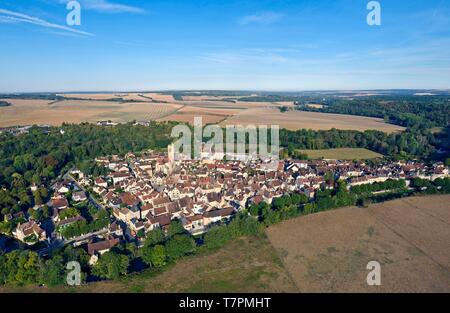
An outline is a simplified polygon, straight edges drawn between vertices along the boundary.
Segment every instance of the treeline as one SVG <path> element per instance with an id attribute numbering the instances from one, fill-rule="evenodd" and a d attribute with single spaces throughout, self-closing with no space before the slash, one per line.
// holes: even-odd
<path id="1" fill-rule="evenodd" d="M 430 132 L 408 132 L 410 131 L 388 134 L 380 131 L 368 130 L 363 132 L 348 130 L 340 130 L 334 129 L 326 131 L 301 130 L 293 131 L 282 129 L 280 132 L 280 142 L 283 147 L 287 147 L 287 151 L 291 156 L 295 155 L 297 149 L 309 150 L 337 148 L 365 148 L 393 158 L 402 159 L 410 158 L 424 159 L 428 158 L 435 150 L 434 144 L 436 143 L 435 137 Z"/>
<path id="2" fill-rule="evenodd" d="M 55 94 L 51 93 L 47 94 L 27 93 L 23 94 L 0 94 L 0 99 L 12 99 L 39 100 L 63 100 L 64 98 L 63 96 L 59 96 Z"/>
<path id="3" fill-rule="evenodd" d="M 251 205 L 248 210 L 251 215 L 257 217 L 260 222 L 266 226 L 273 225 L 290 218 L 353 205 L 365 206 L 370 203 L 387 201 L 407 196 L 416 195 L 441 194 L 450 194 L 450 178 L 442 178 L 432 181 L 416 178 L 411 181 L 412 190 L 406 189 L 406 184 L 405 180 L 391 180 L 381 183 L 367 184 L 353 187 L 348 191 L 347 184 L 343 181 L 338 181 L 334 182 L 334 189 L 329 189 L 323 188 L 315 192 L 313 199 L 310 199 L 303 194 L 294 193 L 277 198 L 270 204 L 263 202 Z M 379 195 L 375 195 L 372 193 L 379 191 L 387 190 L 387 192 Z"/>
<path id="4" fill-rule="evenodd" d="M 301 110 L 308 111 L 332 113 L 356 115 L 381 118 L 390 123 L 414 129 L 427 129 L 435 127 L 446 127 L 450 122 L 450 98 L 446 96 L 429 96 L 419 97 L 404 96 L 400 97 L 368 97 L 348 100 L 344 99 L 330 101 L 322 108 L 315 108 L 302 105 L 298 107 Z"/>
<path id="5" fill-rule="evenodd" d="M 442 193 L 446 194 L 450 193 L 450 178 L 439 178 L 433 181 L 423 179 L 419 178 L 414 178 L 411 182 L 411 187 L 415 188 L 417 192 L 420 192 L 426 194 L 442 194 Z"/>
<path id="6" fill-rule="evenodd" d="M 423 179 L 419 178 L 414 178 L 411 182 L 408 188 L 400 188 L 386 189 L 386 192 L 380 193 L 379 194 L 363 193 L 357 194 L 357 205 L 362 206 L 366 206 L 372 203 L 378 203 L 411 196 L 425 195 L 448 194 L 450 193 L 450 178 L 440 178 L 433 181 Z"/>
<path id="7" fill-rule="evenodd" d="M 34 284 L 43 284 L 49 286 L 55 286 L 65 284 L 68 271 L 65 265 L 70 261 L 75 261 L 79 262 L 83 271 L 89 268 L 88 262 L 89 258 L 88 254 L 82 249 L 75 249 L 69 246 L 55 254 L 50 258 L 45 259 L 38 256 L 36 252 L 28 250 L 17 250 L 4 254 L 0 254 L 0 285 L 14 285 L 18 286 Z M 86 281 L 86 276 L 82 274 L 82 280 Z"/>
<path id="8" fill-rule="evenodd" d="M 389 179 L 384 182 L 376 182 L 378 183 L 359 185 L 351 187 L 351 191 L 356 194 L 360 194 L 377 192 L 387 190 L 392 190 L 406 188 L 406 181 L 402 179 L 398 180 Z"/>
<path id="9" fill-rule="evenodd" d="M 237 100 L 247 102 L 293 102 L 298 101 L 302 99 L 302 97 L 294 96 L 273 95 L 263 95 L 259 96 L 255 96 L 241 97 Z"/>
<path id="10" fill-rule="evenodd" d="M 334 189 L 326 189 L 318 190 L 315 194 L 312 202 L 306 195 L 295 193 L 277 198 L 274 199 L 271 205 L 265 202 L 251 205 L 248 210 L 251 215 L 258 217 L 259 221 L 266 226 L 276 224 L 284 220 L 303 215 L 305 215 L 328 210 L 340 207 L 353 205 L 356 204 L 356 199 L 355 195 L 348 191 L 345 182 L 339 181 Z"/>

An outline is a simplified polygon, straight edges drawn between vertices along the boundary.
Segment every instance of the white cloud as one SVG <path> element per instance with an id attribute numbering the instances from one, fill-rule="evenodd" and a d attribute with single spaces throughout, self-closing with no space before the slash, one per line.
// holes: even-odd
<path id="1" fill-rule="evenodd" d="M 273 23 L 280 20 L 284 15 L 284 14 L 272 12 L 262 12 L 246 16 L 239 20 L 239 24 L 241 25 L 256 24 L 268 24 Z"/>
<path id="2" fill-rule="evenodd" d="M 91 10 L 108 13 L 145 13 L 145 11 L 138 7 L 117 3 L 112 2 L 108 0 L 79 0 L 82 9 Z M 60 2 L 65 3 L 69 2 L 71 0 L 60 0 Z"/>
<path id="3" fill-rule="evenodd" d="M 12 11 L 3 9 L 0 9 L 0 23 L 26 23 L 35 25 L 47 28 L 56 29 L 67 32 L 88 36 L 94 36 L 94 34 L 87 32 L 78 30 L 70 27 L 49 22 L 42 19 L 17 12 Z"/>

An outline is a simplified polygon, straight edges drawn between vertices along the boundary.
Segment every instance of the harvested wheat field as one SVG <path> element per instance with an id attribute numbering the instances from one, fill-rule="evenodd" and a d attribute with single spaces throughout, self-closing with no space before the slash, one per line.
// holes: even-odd
<path id="1" fill-rule="evenodd" d="M 174 100 L 173 96 L 157 93 L 138 93 L 84 93 L 60 94 L 68 99 L 60 101 L 26 100 L 8 100 L 12 105 L 8 107 L 0 107 L 0 127 L 36 124 L 60 125 L 64 122 L 72 123 L 89 122 L 96 122 L 100 120 L 110 120 L 114 122 L 127 122 L 135 120 L 148 120 L 175 121 L 193 124 L 194 117 L 202 117 L 204 124 L 220 123 L 220 125 L 239 124 L 280 125 L 280 127 L 295 130 L 303 128 L 317 130 L 327 130 L 332 128 L 358 130 L 376 129 L 387 132 L 393 132 L 403 130 L 404 128 L 386 123 L 380 119 L 364 117 L 310 112 L 305 112 L 294 110 L 282 113 L 280 107 L 294 107 L 293 102 L 271 102 L 221 101 L 220 97 L 189 96 L 189 101 L 180 101 Z"/>
<path id="2" fill-rule="evenodd" d="M 324 105 L 320 104 L 308 104 L 305 106 L 313 108 L 320 109 L 324 108 Z"/>
<path id="3" fill-rule="evenodd" d="M 0 127 L 5 127 L 19 125 L 41 124 L 56 125 L 60 125 L 64 122 L 71 123 L 90 122 L 94 123 L 100 120 L 110 120 L 116 122 L 127 122 L 135 120 L 154 120 L 173 114 L 181 105 L 160 103 L 125 103 L 109 101 L 73 100 L 67 100 L 54 102 L 39 100 L 25 100 L 7 99 L 12 105 L 8 107 L 4 107 L 0 108 Z"/>
<path id="4" fill-rule="evenodd" d="M 184 106 L 175 113 L 160 119 L 160 121 L 175 121 L 193 124 L 195 117 L 202 117 L 202 123 L 205 124 L 219 123 L 229 117 L 239 113 L 241 109 L 237 108 L 227 108 L 219 107 L 215 108 L 192 106 Z"/>
<path id="5" fill-rule="evenodd" d="M 252 107 L 261 107 L 261 103 L 245 103 L 243 102 L 235 103 L 223 101 L 182 101 L 183 104 L 190 107 L 199 108 L 221 109 L 229 109 L 244 110 L 248 109 Z"/>
<path id="6" fill-rule="evenodd" d="M 294 111 L 282 112 L 275 108 L 269 108 L 265 108 L 249 109 L 238 114 L 228 119 L 221 124 L 226 125 L 247 125 L 251 124 L 260 125 L 278 125 L 282 128 L 293 130 L 303 129 L 322 130 L 328 130 L 332 128 L 347 130 L 354 130 L 363 131 L 373 129 L 390 133 L 403 130 L 405 128 L 395 125 L 385 123 L 382 119 L 348 115 L 322 113 L 299 111 Z"/>
<path id="7" fill-rule="evenodd" d="M 74 93 L 56 94 L 61 97 L 83 100 L 103 100 L 122 99 L 126 101 L 150 101 L 148 100 L 159 102 L 157 101 L 164 102 L 173 102 L 174 100 L 173 95 L 167 95 L 156 93 L 123 93 L 117 92 L 119 93 Z"/>
<path id="8" fill-rule="evenodd" d="M 210 124 L 215 124 L 219 123 L 227 117 L 225 116 L 218 115 L 198 114 L 191 114 L 179 113 L 176 113 L 157 120 L 160 121 L 172 121 L 184 123 L 193 125 L 194 123 L 194 118 L 197 117 L 201 117 L 202 119 L 202 123 L 203 125 Z"/>
<path id="9" fill-rule="evenodd" d="M 140 93 L 141 96 L 148 98 L 150 98 L 155 101 L 168 102 L 174 102 L 175 98 L 174 100 L 173 95 L 169 95 L 157 93 Z"/>
<path id="10" fill-rule="evenodd" d="M 349 207 L 293 219 L 271 227 L 267 231 L 269 239 L 281 256 L 286 267 L 300 292 L 450 292 L 450 195 L 401 199 L 374 205 L 367 208 Z M 378 261 L 381 265 L 381 286 L 368 286 L 366 282 L 368 271 L 366 267 L 369 261 Z"/>

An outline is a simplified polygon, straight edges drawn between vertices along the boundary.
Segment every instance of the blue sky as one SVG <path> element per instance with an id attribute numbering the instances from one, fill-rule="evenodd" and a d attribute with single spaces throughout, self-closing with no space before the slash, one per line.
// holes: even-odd
<path id="1" fill-rule="evenodd" d="M 304 90 L 330 89 L 450 88 L 450 0 L 381 0 L 382 26 L 368 26 L 366 22 L 368 0 L 243 0 L 239 1 L 231 0 L 81 0 L 81 25 L 71 27 L 66 24 L 66 0 L 0 0 L 0 92 L 63 91 L 110 91 L 190 89 Z"/>

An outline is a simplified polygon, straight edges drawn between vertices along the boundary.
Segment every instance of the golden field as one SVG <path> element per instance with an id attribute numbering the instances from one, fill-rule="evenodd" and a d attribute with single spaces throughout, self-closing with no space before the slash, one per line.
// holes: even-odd
<path id="1" fill-rule="evenodd" d="M 333 128 L 363 131 L 373 129 L 389 132 L 401 131 L 405 128 L 386 123 L 381 119 L 353 116 L 300 111 L 294 110 L 294 102 L 266 102 L 222 101 L 225 97 L 203 96 L 185 96 L 182 101 L 174 100 L 173 96 L 157 93 L 100 93 L 96 94 L 75 93 L 71 94 L 59 94 L 67 99 L 60 101 L 5 99 L 13 105 L 6 107 L 0 107 L 0 127 L 37 124 L 59 125 L 64 122 L 71 123 L 90 122 L 94 123 L 100 120 L 110 120 L 114 122 L 128 122 L 136 120 L 178 121 L 188 123 L 193 123 L 194 117 L 203 117 L 203 124 L 218 123 L 223 126 L 233 124 L 247 125 L 251 124 L 262 125 L 278 125 L 282 128 L 293 130 L 303 129 L 326 130 Z M 291 109 L 286 112 L 281 112 L 279 107 L 287 107 Z"/>
<path id="2" fill-rule="evenodd" d="M 4 127 L 20 125 L 42 124 L 47 125 L 60 125 L 64 122 L 71 123 L 90 122 L 94 123 L 101 120 L 110 120 L 114 122 L 127 122 L 135 120 L 154 120 L 172 114 L 182 106 L 175 104 L 141 103 L 130 102 L 126 103 L 107 101 L 75 100 L 66 100 L 54 103 L 49 101 L 37 100 L 25 100 L 7 99 L 12 105 L 8 107 L 4 107 L 0 108 L 0 127 Z"/>
<path id="3" fill-rule="evenodd" d="M 286 221 L 271 227 L 267 231 L 270 242 L 278 252 L 286 268 L 300 292 L 450 292 L 450 247 L 449 243 L 450 233 L 450 214 L 448 209 L 449 195 L 441 195 L 400 199 L 383 203 L 371 205 L 367 208 L 351 207 L 310 215 Z M 369 271 L 365 268 L 370 261 L 378 261 L 381 266 L 381 286 L 370 286 L 365 282 Z"/>
<path id="4" fill-rule="evenodd" d="M 394 125 L 385 123 L 382 119 L 363 117 L 359 116 L 335 114 L 298 111 L 294 111 L 280 112 L 278 108 L 266 107 L 245 110 L 234 116 L 224 121 L 222 125 L 239 124 L 246 125 L 250 124 L 263 125 L 280 125 L 280 128 L 285 128 L 291 130 L 305 129 L 320 130 L 328 130 L 334 128 L 344 130 L 354 130 L 363 131 L 373 129 L 390 133 L 403 130 L 404 128 Z"/>

